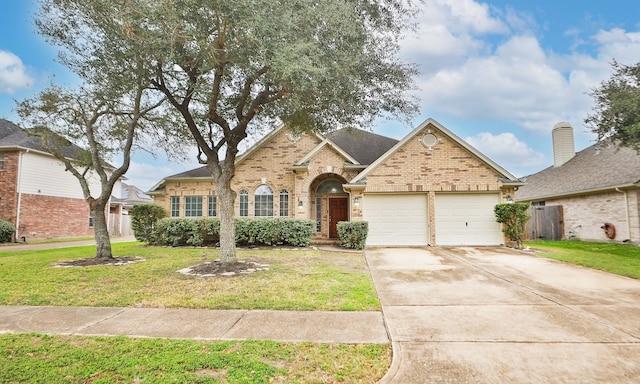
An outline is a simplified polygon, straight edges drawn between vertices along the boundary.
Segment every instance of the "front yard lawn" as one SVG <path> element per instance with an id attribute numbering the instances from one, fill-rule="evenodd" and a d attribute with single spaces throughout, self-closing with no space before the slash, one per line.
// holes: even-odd
<path id="1" fill-rule="evenodd" d="M 616 274 L 633 278 L 640 279 L 640 247 L 633 245 L 626 244 L 572 241 L 563 240 L 565 241 L 538 241 L 525 243 L 525 246 L 531 247 L 532 249 L 541 250 L 538 255 Z"/>
<path id="2" fill-rule="evenodd" d="M 270 265 L 268 270 L 237 277 L 192 277 L 176 272 L 184 268 L 218 258 L 218 249 L 192 248 L 151 247 L 135 243 L 117 243 L 113 245 L 113 256 L 143 257 L 147 261 L 120 266 L 101 266 L 62 268 L 52 267 L 58 261 L 91 257 L 96 249 L 91 246 L 34 251 L 0 252 L 0 305 L 100 306 L 229 309 L 322 310 L 357 311 L 381 310 L 363 253 L 330 252 L 308 249 L 288 250 L 265 248 L 260 250 L 238 249 L 238 259 Z"/>
<path id="3" fill-rule="evenodd" d="M 91 257 L 96 247 L 77 247 L 39 251 L 0 252 L 0 305 L 107 306 L 122 306 L 227 309 L 338 310 L 344 311 L 381 310 L 363 253 L 314 251 L 310 249 L 288 250 L 265 248 L 258 250 L 238 249 L 238 259 L 269 265 L 269 270 L 236 277 L 195 277 L 182 275 L 178 270 L 218 258 L 217 249 L 149 247 L 137 243 L 112 244 L 115 257 L 142 257 L 147 261 L 119 266 L 101 266 L 62 268 L 52 267 L 59 261 Z M 249 340 L 224 342 L 116 337 L 55 336 L 32 334 L 0 334 L 0 382 L 23 383 L 155 383 L 178 382 L 201 383 L 353 383 L 376 382 L 385 374 L 391 363 L 391 344 L 357 345 L 306 343 L 287 343 Z"/>

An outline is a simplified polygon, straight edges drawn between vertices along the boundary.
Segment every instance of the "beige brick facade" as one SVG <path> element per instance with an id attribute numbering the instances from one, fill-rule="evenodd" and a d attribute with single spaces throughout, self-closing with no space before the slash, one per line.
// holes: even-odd
<path id="1" fill-rule="evenodd" d="M 238 159 L 232 185 L 234 192 L 246 191 L 248 195 L 248 217 L 254 217 L 255 191 L 263 185 L 269 186 L 273 193 L 273 215 L 280 216 L 280 191 L 287 191 L 289 195 L 288 217 L 307 218 L 317 221 L 317 237 L 335 236 L 334 230 L 336 217 L 346 220 L 361 220 L 366 206 L 366 193 L 419 193 L 428 195 L 430 213 L 434 211 L 433 203 L 436 192 L 470 192 L 495 193 L 505 199 L 507 195 L 514 197 L 514 185 L 503 185 L 501 181 L 509 173 L 497 171 L 497 166 L 478 153 L 470 150 L 460 140 L 436 124 L 427 124 L 421 129 L 416 129 L 409 140 L 400 142 L 395 151 L 391 151 L 368 168 L 369 164 L 360 165 L 339 147 L 340 143 L 333 143 L 317 135 L 310 134 L 294 137 L 284 128 L 277 129 Z M 175 176 L 166 178 L 162 181 L 158 190 L 152 192 L 158 205 L 171 213 L 171 197 L 177 197 L 179 204 L 178 217 L 185 216 L 185 196 L 203 196 L 202 216 L 208 216 L 207 196 L 215 194 L 214 182 L 209 177 L 183 178 Z M 335 181 L 345 189 L 334 193 L 318 193 L 318 188 L 325 182 Z M 436 144 L 429 147 L 421 142 L 426 133 L 434 134 L 438 140 Z M 240 199 L 236 198 L 234 210 L 239 216 L 240 208 Z M 429 218 L 431 231 L 436 227 L 432 213 Z M 364 173 L 366 177 L 355 183 L 351 182 Z"/>
<path id="2" fill-rule="evenodd" d="M 564 228 L 565 236 L 581 240 L 594 241 L 630 241 L 636 244 L 640 238 L 640 227 L 638 197 L 638 189 L 622 191 L 610 191 L 601 193 L 567 197 L 549 200 L 545 200 L 545 206 L 558 205 L 563 206 Z M 612 240 L 607 238 L 601 226 L 605 223 L 612 223 L 616 229 L 616 237 Z"/>

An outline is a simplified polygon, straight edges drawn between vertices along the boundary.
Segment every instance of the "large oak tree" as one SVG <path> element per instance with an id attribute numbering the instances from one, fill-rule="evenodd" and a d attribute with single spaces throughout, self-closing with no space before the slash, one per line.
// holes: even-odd
<path id="1" fill-rule="evenodd" d="M 221 223 L 221 262 L 235 262 L 234 192 L 230 187 L 241 142 L 249 136 L 281 122 L 297 132 L 313 131 L 320 132 L 343 127 L 367 127 L 380 115 L 406 117 L 415 112 L 416 104 L 409 94 L 413 84 L 414 66 L 400 61 L 398 57 L 399 40 L 410 26 L 409 21 L 415 10 L 410 1 L 402 0 L 42 0 L 43 7 L 38 19 L 39 30 L 54 44 L 66 50 L 62 60 L 83 78 L 99 82 L 128 70 L 120 61 L 120 57 L 140 56 L 149 69 L 148 76 L 154 90 L 166 97 L 176 117 L 175 130 L 187 130 L 198 149 L 197 159 L 212 172 L 218 198 Z"/>
<path id="2" fill-rule="evenodd" d="M 599 87 L 593 89 L 590 94 L 595 102 L 593 113 L 586 118 L 585 122 L 597 135 L 599 140 L 610 139 L 616 144 L 632 148 L 640 153 L 640 63 L 633 65 L 624 65 L 614 61 L 612 65 L 614 71 L 612 76 L 601 83 Z"/>

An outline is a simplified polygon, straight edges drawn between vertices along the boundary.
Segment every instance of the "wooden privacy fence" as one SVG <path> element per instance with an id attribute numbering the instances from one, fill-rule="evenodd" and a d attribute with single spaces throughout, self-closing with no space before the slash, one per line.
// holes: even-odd
<path id="1" fill-rule="evenodd" d="M 563 208 L 559 205 L 554 206 L 531 206 L 527 213 L 531 216 L 525 227 L 526 233 L 526 240 L 560 240 L 564 238 Z"/>

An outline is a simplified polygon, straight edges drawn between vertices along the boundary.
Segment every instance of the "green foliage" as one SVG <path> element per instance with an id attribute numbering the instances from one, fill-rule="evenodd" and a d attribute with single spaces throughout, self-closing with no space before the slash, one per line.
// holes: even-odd
<path id="1" fill-rule="evenodd" d="M 594 113 L 588 116 L 585 120 L 586 125 L 598 136 L 598 140 L 610 139 L 617 144 L 635 149 L 640 152 L 640 63 L 628 66 L 614 61 L 612 65 L 614 72 L 611 78 L 602 82 L 598 88 L 593 89 L 590 94 L 596 103 L 593 109 Z"/>
<path id="2" fill-rule="evenodd" d="M 368 222 L 364 221 L 355 221 L 351 222 L 337 222 L 337 231 L 341 242 L 341 246 L 348 248 L 363 249 L 365 248 L 366 240 L 368 233 Z"/>
<path id="3" fill-rule="evenodd" d="M 303 219 L 279 218 L 265 218 L 263 219 L 236 219 L 236 243 L 242 245 L 252 245 L 256 244 L 275 245 L 308 246 L 311 240 L 315 226 L 315 221 Z"/>
<path id="4" fill-rule="evenodd" d="M 62 62 L 89 83 L 105 89 L 115 88 L 125 95 L 140 84 L 158 99 L 167 101 L 162 118 L 174 119 L 156 134 L 177 143 L 198 143 L 198 160 L 210 167 L 220 196 L 231 194 L 229 183 L 235 173 L 235 161 L 243 140 L 260 130 L 252 127 L 269 127 L 282 122 L 296 132 L 320 132 L 341 127 L 366 127 L 381 116 L 393 116 L 408 123 L 417 111 L 417 101 L 411 94 L 418 67 L 399 58 L 400 40 L 412 25 L 419 6 L 413 0 L 322 0 L 281 1 L 265 0 L 186 0 L 124 1 L 102 0 L 42 0 L 36 22 L 39 31 L 50 43 L 62 47 Z M 230 215 L 223 218 L 221 242 L 224 261 L 235 261 L 234 236 Z M 251 233 L 265 238 L 270 243 L 276 237 L 273 229 L 262 228 Z M 220 199 L 227 209 L 220 210 L 224 216 L 232 211 L 232 199 Z M 172 153 L 184 146 L 176 145 Z"/>
<path id="5" fill-rule="evenodd" d="M 194 219 L 178 218 L 164 218 L 159 220 L 156 224 L 153 238 L 156 245 L 182 246 L 189 245 L 193 245 L 197 246 L 201 245 L 200 228 L 199 230 L 198 220 Z"/>
<path id="6" fill-rule="evenodd" d="M 159 219 L 166 217 L 166 213 L 162 207 L 154 204 L 141 204 L 139 205 L 134 205 L 130 212 L 132 229 L 137 240 L 149 243 L 153 243 L 153 236 L 155 225 Z"/>
<path id="7" fill-rule="evenodd" d="M 315 222 L 311 220 L 284 218 L 267 218 L 261 219 L 243 218 L 235 220 L 236 243 L 240 245 L 277 245 L 308 246 L 312 238 Z M 182 246 L 186 245 L 199 246 L 217 246 L 220 240 L 220 220 L 216 218 L 193 219 L 185 218 L 165 218 L 158 221 L 154 235 L 154 244 L 161 245 Z"/>
<path id="8" fill-rule="evenodd" d="M 0 243 L 11 241 L 11 238 L 13 234 L 14 234 L 16 230 L 14 226 L 9 222 L 2 220 L 0 220 Z"/>
<path id="9" fill-rule="evenodd" d="M 525 226 L 530 217 L 527 213 L 530 203 L 508 203 L 495 205 L 494 212 L 496 216 L 496 221 L 503 224 L 503 231 L 509 240 L 516 242 L 516 248 L 522 248 L 525 232 Z"/>

